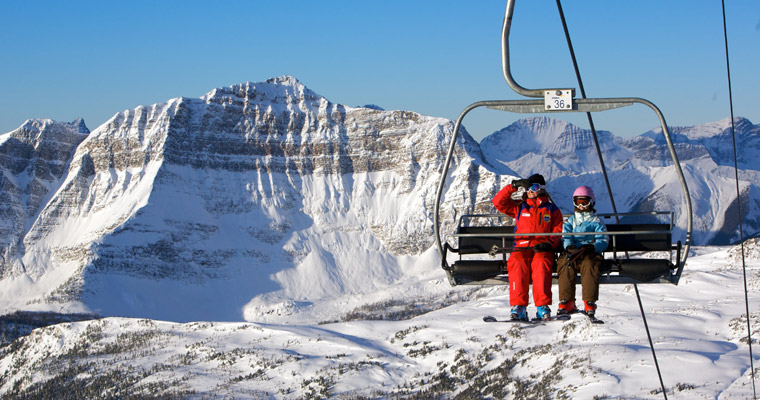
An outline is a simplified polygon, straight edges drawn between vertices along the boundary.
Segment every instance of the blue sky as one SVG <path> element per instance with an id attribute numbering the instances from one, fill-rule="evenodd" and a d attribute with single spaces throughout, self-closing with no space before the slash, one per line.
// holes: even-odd
<path id="1" fill-rule="evenodd" d="M 1 7 L 0 132 L 12 131 L 29 118 L 48 118 L 66 122 L 82 116 L 92 130 L 120 111 L 181 96 L 198 98 L 213 89 L 247 81 L 259 82 L 275 76 L 292 75 L 312 90 L 334 102 L 353 106 L 369 104 L 455 119 L 463 108 L 476 101 L 521 98 L 508 87 L 501 74 L 500 38 L 506 1 L 302 1 L 68 1 L 4 0 Z M 670 125 L 684 126 L 716 121 L 729 116 L 729 110 L 721 4 L 720 0 L 641 0 L 637 1 L 565 0 L 563 6 L 588 97 L 643 97 L 657 104 Z M 513 77 L 526 88 L 578 87 L 554 0 L 517 0 L 511 37 Z M 760 123 L 760 2 L 756 0 L 726 0 L 735 115 Z M 659 125 L 655 115 L 639 105 L 594 115 L 595 125 L 621 136 L 637 135 Z M 477 140 L 525 115 L 483 110 L 471 113 L 463 123 Z M 588 124 L 584 114 L 552 115 L 585 128 Z"/>

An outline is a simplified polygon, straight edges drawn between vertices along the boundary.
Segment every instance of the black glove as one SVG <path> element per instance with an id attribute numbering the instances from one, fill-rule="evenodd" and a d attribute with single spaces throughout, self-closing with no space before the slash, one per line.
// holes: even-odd
<path id="1" fill-rule="evenodd" d="M 536 244 L 534 247 L 534 251 L 539 252 L 548 252 L 553 251 L 553 248 L 551 244 L 547 242 L 543 242 Z"/>
<path id="2" fill-rule="evenodd" d="M 575 252 L 577 249 L 577 247 L 573 245 L 570 245 L 565 248 L 566 252 Z"/>
<path id="3" fill-rule="evenodd" d="M 527 188 L 532 184 L 526 179 L 516 179 L 511 182 L 511 185 L 516 188 L 521 187 Z"/>
<path id="4" fill-rule="evenodd" d="M 595 251 L 595 246 L 590 244 L 586 244 L 582 246 L 582 249 L 586 251 L 593 252 Z"/>

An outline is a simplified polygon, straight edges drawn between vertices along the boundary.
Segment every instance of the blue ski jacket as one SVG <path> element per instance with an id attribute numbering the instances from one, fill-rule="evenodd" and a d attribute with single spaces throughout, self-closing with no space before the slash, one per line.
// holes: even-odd
<path id="1" fill-rule="evenodd" d="M 563 224 L 563 232 L 607 232 L 606 226 L 597 215 L 591 212 L 576 212 L 568 217 Z M 562 241 L 565 248 L 569 246 L 581 247 L 582 245 L 593 244 L 596 253 L 602 253 L 608 246 L 608 235 L 581 235 L 563 236 Z"/>

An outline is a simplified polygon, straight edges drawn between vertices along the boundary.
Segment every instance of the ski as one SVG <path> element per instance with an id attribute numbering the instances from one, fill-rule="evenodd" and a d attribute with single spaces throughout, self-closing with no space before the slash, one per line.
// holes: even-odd
<path id="1" fill-rule="evenodd" d="M 588 315 L 585 311 L 581 310 L 575 310 L 567 314 L 558 315 L 560 316 L 558 317 L 565 317 L 565 319 L 570 319 L 571 314 L 581 314 L 585 316 L 592 324 L 604 324 L 604 321 L 599 319 L 594 316 L 592 316 Z"/>
<path id="2" fill-rule="evenodd" d="M 535 318 L 528 320 L 498 319 L 492 316 L 487 316 L 483 317 L 483 321 L 487 322 L 516 323 L 528 325 L 536 325 L 548 322 L 559 321 L 566 321 L 571 320 L 571 314 L 565 314 L 561 315 L 553 316 L 550 319 L 546 320 Z M 604 324 L 604 321 L 595 317 L 596 316 L 591 316 L 582 311 L 577 313 L 584 315 L 588 319 L 590 323 L 595 324 Z"/>
<path id="3" fill-rule="evenodd" d="M 519 323 L 533 325 L 540 324 L 545 322 L 560 321 L 566 321 L 570 319 L 570 315 L 561 315 L 559 316 L 552 316 L 550 319 L 546 320 L 535 318 L 529 320 L 509 319 L 500 320 L 495 317 L 491 316 L 487 316 L 483 317 L 483 322 L 498 322 L 515 323 Z"/>
<path id="4" fill-rule="evenodd" d="M 534 322 L 530 320 L 510 319 L 497 319 L 496 317 L 490 316 L 486 316 L 482 318 L 484 322 L 492 322 L 511 323 L 515 323 L 529 325 L 535 325 L 535 322 Z"/>
<path id="5" fill-rule="evenodd" d="M 589 315 L 585 312 L 582 312 L 582 314 L 586 316 L 592 324 L 604 324 L 604 321 L 597 318 L 593 315 Z"/>
<path id="6" fill-rule="evenodd" d="M 571 319 L 572 318 L 568 315 L 554 315 L 556 316 L 552 316 L 548 319 L 541 319 L 536 317 L 536 318 L 531 319 L 532 322 L 537 323 L 545 322 L 560 321 L 566 321 Z"/>

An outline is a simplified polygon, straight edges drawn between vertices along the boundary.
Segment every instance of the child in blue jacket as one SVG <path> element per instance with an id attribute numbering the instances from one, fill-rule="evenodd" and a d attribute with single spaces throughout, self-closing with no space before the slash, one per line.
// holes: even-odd
<path id="1" fill-rule="evenodd" d="M 599 288 L 599 270 L 603 260 L 602 252 L 608 247 L 608 236 L 604 234 L 596 235 L 571 235 L 563 236 L 563 245 L 565 250 L 557 261 L 558 282 L 560 303 L 558 307 L 558 315 L 573 313 L 577 311 L 575 304 L 576 274 L 580 271 L 582 288 L 582 299 L 584 303 L 584 312 L 591 316 L 595 314 Z M 606 226 L 596 214 L 594 207 L 596 199 L 592 189 L 587 186 L 579 186 L 573 194 L 574 212 L 563 224 L 563 232 L 607 232 Z"/>

